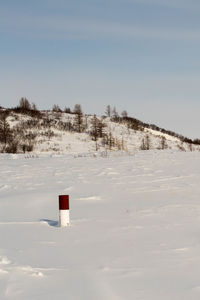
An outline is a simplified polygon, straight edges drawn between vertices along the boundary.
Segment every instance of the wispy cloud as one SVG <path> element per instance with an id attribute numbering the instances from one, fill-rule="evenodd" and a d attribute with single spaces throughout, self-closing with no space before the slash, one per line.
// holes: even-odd
<path id="1" fill-rule="evenodd" d="M 191 10 L 200 9 L 200 2 L 197 0 L 148 0 L 101 0 L 101 4 L 104 5 L 110 2 L 111 3 L 115 4 L 120 2 L 121 3 L 125 5 L 127 3 L 139 4 L 143 5 L 145 4 L 151 6 L 151 5 L 155 6 L 166 7 L 178 8 L 183 9 L 187 9 Z M 69 1 L 63 0 L 45 0 L 46 3 L 57 8 L 60 7 L 66 8 L 67 7 L 71 4 L 72 5 L 74 5 L 78 3 L 79 5 L 83 3 L 82 0 L 76 0 L 76 2 L 73 0 L 67 0 Z M 90 3 L 88 1 L 84 1 L 84 5 L 86 5 Z M 92 4 L 95 4 L 95 0 L 94 3 Z"/>
<path id="2" fill-rule="evenodd" d="M 105 39 L 109 38 L 120 39 L 132 39 L 136 38 L 149 39 L 176 40 L 193 41 L 191 40 L 200 41 L 200 29 L 192 30 L 176 28 L 158 27 L 133 26 L 128 24 L 116 22 L 112 22 L 101 20 L 84 19 L 68 17 L 62 18 L 58 17 L 42 16 L 29 17 L 27 16 L 14 15 L 9 18 L 5 16 L 0 16 L 0 32 L 7 32 L 17 34 L 21 34 L 30 36 L 34 38 L 59 39 Z"/>
<path id="3" fill-rule="evenodd" d="M 135 3 L 139 4 L 154 5 L 162 7 L 169 7 L 173 8 L 186 9 L 193 10 L 200 9 L 200 2 L 193 0 L 187 1 L 189 0 L 118 0 L 119 2 L 124 3 L 131 3 L 135 4 Z M 112 1 L 114 1 L 113 0 L 109 0 Z M 114 0 L 115 1 L 117 0 Z"/>

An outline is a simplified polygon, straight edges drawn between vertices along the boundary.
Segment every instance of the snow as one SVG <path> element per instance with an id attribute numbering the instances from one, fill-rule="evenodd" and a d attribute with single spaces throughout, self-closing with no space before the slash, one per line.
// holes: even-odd
<path id="1" fill-rule="evenodd" d="M 200 185 L 200 152 L 181 152 L 170 150 L 166 151 L 143 151 L 130 155 L 116 152 L 105 157 L 98 155 L 79 156 L 67 155 L 41 155 L 33 156 L 0 154 L 0 234 L 1 238 L 0 249 L 0 299 L 29 300 L 59 299 L 80 300 L 130 300 L 134 299 L 145 300 L 195 300 L 200 298 L 200 207 L 199 203 Z M 58 228 L 58 194 L 69 194 L 71 225 L 65 228 Z"/>
<path id="2" fill-rule="evenodd" d="M 87 153 L 91 153 L 95 151 L 97 146 L 100 151 L 105 151 L 108 146 L 101 143 L 103 139 L 99 138 L 96 146 L 96 142 L 92 140 L 90 133 L 92 125 L 93 116 L 83 115 L 83 124 L 87 124 L 85 131 L 81 133 L 65 130 L 61 127 L 59 127 L 59 122 L 66 124 L 69 122 L 74 125 L 75 121 L 75 114 L 48 112 L 43 112 L 42 119 L 36 119 L 26 115 L 13 113 L 7 119 L 11 128 L 15 128 L 18 124 L 20 128 L 19 132 L 26 131 L 26 134 L 30 133 L 35 134 L 36 138 L 34 142 L 34 146 L 33 151 L 38 154 L 45 153 L 72 154 Z M 111 133 L 116 145 L 111 149 L 116 151 L 120 148 L 125 150 L 126 152 L 131 153 L 137 151 L 141 148 L 142 142 L 148 134 L 149 139 L 150 149 L 162 149 L 162 138 L 165 138 L 166 148 L 174 150 L 185 151 L 200 151 L 199 145 L 191 145 L 187 143 L 182 143 L 180 139 L 158 131 L 146 128 L 142 131 L 138 131 L 128 128 L 127 124 L 112 122 L 109 117 L 105 118 L 97 117 L 107 126 L 103 129 L 107 135 Z M 52 120 L 52 123 L 50 127 L 42 125 L 42 121 L 46 118 Z M 26 125 L 26 121 L 32 121 L 38 125 L 30 125 L 30 127 Z M 20 141 L 23 138 L 19 135 L 16 140 Z M 22 150 L 17 149 L 22 152 Z"/>
<path id="3" fill-rule="evenodd" d="M 178 143 L 179 142 L 181 141 L 176 137 L 172 136 L 171 136 L 168 134 L 163 133 L 159 131 L 153 130 L 149 128 L 145 128 L 145 132 L 149 134 L 150 134 L 161 137 L 165 137 L 167 140 Z"/>

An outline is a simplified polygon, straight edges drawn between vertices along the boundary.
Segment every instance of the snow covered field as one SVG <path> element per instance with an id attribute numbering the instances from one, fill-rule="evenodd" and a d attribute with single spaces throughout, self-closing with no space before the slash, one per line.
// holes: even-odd
<path id="1" fill-rule="evenodd" d="M 29 300 L 53 300 L 57 299 L 80 300 L 189 300 L 200 299 L 200 152 L 176 152 L 170 151 L 143 151 L 130 156 L 115 153 L 109 157 L 79 157 L 75 158 L 71 155 L 53 157 L 46 155 L 28 159 L 23 155 L 0 155 L 0 299 Z M 58 214 L 58 194 L 70 194 L 71 227 L 65 228 L 57 228 Z"/>

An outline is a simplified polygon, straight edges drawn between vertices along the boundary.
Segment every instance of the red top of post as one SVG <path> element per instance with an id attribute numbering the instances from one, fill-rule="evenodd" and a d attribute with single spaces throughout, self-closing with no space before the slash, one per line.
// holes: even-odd
<path id="1" fill-rule="evenodd" d="M 59 195 L 59 210 L 69 210 L 69 195 Z"/>

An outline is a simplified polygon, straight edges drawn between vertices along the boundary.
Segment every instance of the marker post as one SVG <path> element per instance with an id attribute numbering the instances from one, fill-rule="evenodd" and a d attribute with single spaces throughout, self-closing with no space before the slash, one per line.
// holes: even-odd
<path id="1" fill-rule="evenodd" d="M 69 207 L 69 195 L 59 195 L 59 226 L 61 227 L 65 227 L 70 225 Z"/>

